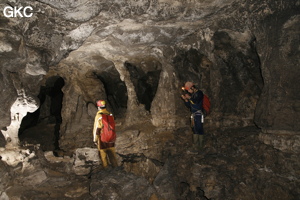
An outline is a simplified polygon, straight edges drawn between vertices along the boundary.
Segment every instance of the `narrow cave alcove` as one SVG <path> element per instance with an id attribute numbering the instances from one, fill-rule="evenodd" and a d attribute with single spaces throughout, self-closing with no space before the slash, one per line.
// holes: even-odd
<path id="1" fill-rule="evenodd" d="M 127 103 L 128 99 L 127 90 L 125 83 L 125 82 L 120 79 L 120 75 L 113 65 L 109 67 L 107 67 L 105 71 L 97 72 L 96 75 L 98 79 L 102 82 L 104 87 L 108 102 L 110 111 L 116 116 L 114 117 L 120 118 L 124 117 L 127 109 Z"/>
<path id="2" fill-rule="evenodd" d="M 161 66 L 159 63 L 153 62 L 143 67 L 144 66 L 135 66 L 134 64 L 127 62 L 125 62 L 124 66 L 126 67 L 130 74 L 130 78 L 134 86 L 136 92 L 137 98 L 140 104 L 144 104 L 147 111 L 150 111 L 151 107 L 151 104 L 155 96 L 157 90 L 160 77 L 161 70 Z"/>
<path id="3" fill-rule="evenodd" d="M 60 125 L 62 122 L 61 109 L 62 111 L 62 102 L 64 94 L 63 95 L 62 89 L 65 84 L 64 79 L 59 76 L 51 76 L 53 77 L 48 77 L 44 86 L 41 86 L 40 91 L 38 97 L 40 101 L 40 107 L 36 111 L 32 113 L 28 113 L 23 119 L 19 129 L 19 138 L 22 145 L 33 144 L 33 145 L 40 144 L 40 148 L 45 151 L 55 150 L 59 149 L 59 145 L 58 141 L 60 136 Z"/>

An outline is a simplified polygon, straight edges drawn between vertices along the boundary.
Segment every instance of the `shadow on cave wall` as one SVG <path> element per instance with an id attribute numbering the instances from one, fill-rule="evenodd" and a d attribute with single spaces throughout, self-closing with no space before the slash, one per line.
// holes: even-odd
<path id="1" fill-rule="evenodd" d="M 176 52 L 176 57 L 173 58 L 173 63 L 180 85 L 177 87 L 180 88 L 184 85 L 186 81 L 190 81 L 192 82 L 207 95 L 212 99 L 211 82 L 211 78 L 210 71 L 212 67 L 213 63 L 208 59 L 206 55 L 201 54 L 197 49 L 190 49 L 187 51 L 179 49 L 177 53 Z"/>
<path id="2" fill-rule="evenodd" d="M 261 71 L 261 63 L 256 48 L 256 39 L 253 35 L 248 38 L 248 44 L 243 47 L 237 46 L 236 41 L 239 37 L 244 37 L 242 34 L 233 36 L 224 31 L 216 31 L 211 39 L 214 41 L 214 53 L 217 60 L 217 64 L 222 78 L 220 80 L 220 100 L 223 104 L 220 108 L 220 112 L 236 115 L 242 115 L 245 113 L 254 112 L 255 106 L 253 106 L 254 102 L 251 98 L 257 100 L 261 93 L 264 84 Z M 241 105 L 241 99 L 244 99 L 243 105 Z"/>
<path id="3" fill-rule="evenodd" d="M 232 34 L 222 31 L 216 31 L 212 38 L 214 42 L 214 67 L 212 67 L 212 63 L 205 55 L 201 54 L 199 50 L 195 49 L 185 50 L 178 50 L 173 60 L 174 67 L 181 85 L 186 81 L 192 81 L 211 98 L 213 111 L 223 119 L 222 115 L 231 116 L 233 121 L 235 117 L 242 117 L 246 119 L 253 119 L 256 103 L 260 96 L 264 85 L 261 70 L 260 60 L 255 45 L 256 41 L 255 37 L 250 34 L 246 37 L 247 42 L 240 46 L 236 41 L 245 36 L 242 34 Z M 252 123 L 247 121 L 245 124 Z"/>
<path id="4" fill-rule="evenodd" d="M 5 147 L 6 143 L 6 141 L 2 133 L 0 135 L 0 147 Z"/>
<path id="5" fill-rule="evenodd" d="M 201 62 L 204 57 L 198 50 L 194 49 L 191 49 L 187 51 L 183 50 L 178 50 L 177 55 L 173 60 L 173 63 L 177 73 L 178 78 L 181 83 L 185 83 L 187 81 L 191 81 L 195 83 L 199 86 L 200 82 L 201 84 L 202 77 Z"/>
<path id="6" fill-rule="evenodd" d="M 23 119 L 19 129 L 19 137 L 21 143 L 40 144 L 43 150 L 50 150 L 59 149 L 59 145 L 58 141 L 60 136 L 60 125 L 62 122 L 61 109 L 62 111 L 62 102 L 64 94 L 63 95 L 62 89 L 65 83 L 63 78 L 59 76 L 52 76 L 47 79 L 45 86 L 41 86 L 40 91 L 38 97 L 40 101 L 40 107 L 36 111 L 32 113 L 28 113 Z"/>

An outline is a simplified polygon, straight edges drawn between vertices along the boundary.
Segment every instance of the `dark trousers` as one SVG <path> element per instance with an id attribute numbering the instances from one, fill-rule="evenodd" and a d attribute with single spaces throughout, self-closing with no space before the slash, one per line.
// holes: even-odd
<path id="1" fill-rule="evenodd" d="M 193 130 L 194 134 L 198 134 L 203 135 L 204 133 L 203 126 L 203 122 L 202 124 L 201 119 L 203 114 L 197 112 L 195 113 L 194 114 L 194 123 Z"/>
<path id="2" fill-rule="evenodd" d="M 193 114 L 193 133 L 194 131 L 193 138 L 193 146 L 194 150 L 201 150 L 203 146 L 203 138 L 204 134 L 203 125 L 202 116 L 204 120 L 204 117 L 202 112 L 197 112 Z"/>

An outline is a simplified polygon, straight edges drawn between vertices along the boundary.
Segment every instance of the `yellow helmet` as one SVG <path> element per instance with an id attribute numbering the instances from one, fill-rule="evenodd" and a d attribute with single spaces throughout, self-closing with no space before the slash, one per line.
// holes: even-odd
<path id="1" fill-rule="evenodd" d="M 97 103 L 97 107 L 105 107 L 106 106 L 106 102 L 103 100 L 98 100 Z"/>

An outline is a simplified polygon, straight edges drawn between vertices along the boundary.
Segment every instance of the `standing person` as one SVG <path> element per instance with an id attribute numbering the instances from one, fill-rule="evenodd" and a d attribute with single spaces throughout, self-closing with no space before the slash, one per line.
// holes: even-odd
<path id="1" fill-rule="evenodd" d="M 116 153 L 115 146 L 115 138 L 116 138 L 114 130 L 114 120 L 111 113 L 106 109 L 106 102 L 103 100 L 98 100 L 97 103 L 98 111 L 95 117 L 93 133 L 93 140 L 94 142 L 97 146 L 100 153 L 100 155 L 103 167 L 106 168 L 108 167 L 108 157 L 110 162 L 113 167 L 117 167 Z M 105 129 L 108 130 L 113 131 L 113 137 L 111 141 L 108 141 L 104 142 L 102 137 Z M 111 124 L 107 123 L 107 122 L 109 118 Z"/>
<path id="2" fill-rule="evenodd" d="M 202 91 L 197 88 L 192 82 L 186 82 L 184 87 L 183 89 L 188 92 L 180 97 L 184 100 L 185 105 L 190 109 L 191 113 L 191 124 L 193 131 L 193 146 L 194 150 L 200 150 L 203 146 L 203 139 L 204 135 L 203 124 L 204 120 L 203 103 L 203 99 L 204 95 Z"/>

